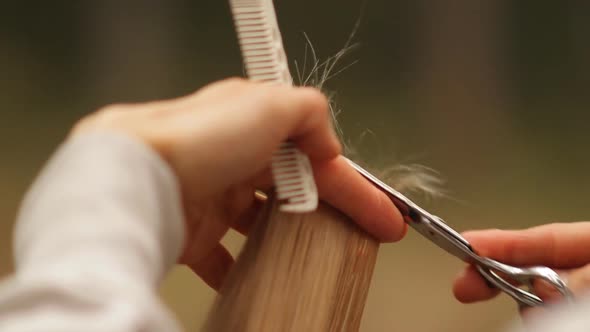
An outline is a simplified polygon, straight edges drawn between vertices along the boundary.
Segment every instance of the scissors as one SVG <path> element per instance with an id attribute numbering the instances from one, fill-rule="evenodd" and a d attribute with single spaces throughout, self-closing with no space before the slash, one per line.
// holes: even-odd
<path id="1" fill-rule="evenodd" d="M 568 301 L 572 301 L 573 296 L 566 284 L 553 269 L 543 266 L 538 266 L 522 268 L 512 266 L 478 255 L 467 240 L 447 224 L 439 217 L 428 212 L 406 197 L 386 184 L 351 160 L 347 159 L 348 163 L 363 176 L 387 195 L 402 214 L 404 221 L 426 238 L 449 253 L 467 263 L 474 264 L 479 273 L 490 283 L 511 297 L 522 307 L 531 307 L 545 305 L 544 301 L 534 292 L 533 284 L 534 280 L 543 280 L 554 288 Z M 514 285 L 509 280 L 513 281 L 518 285 L 527 286 L 526 290 Z"/>

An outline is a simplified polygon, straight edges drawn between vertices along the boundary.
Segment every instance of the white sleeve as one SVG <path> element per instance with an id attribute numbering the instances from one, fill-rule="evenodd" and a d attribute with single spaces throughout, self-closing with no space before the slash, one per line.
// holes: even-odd
<path id="1" fill-rule="evenodd" d="M 183 217 L 177 180 L 165 162 L 153 151 L 138 141 L 122 134 L 105 132 L 81 135 L 66 142 L 51 159 L 25 198 L 17 221 L 14 244 L 16 273 L 0 284 L 0 332 L 13 332 L 56 331 L 62 332 L 143 331 L 180 331 L 174 318 L 159 300 L 156 290 L 157 284 L 176 260 L 182 247 L 183 237 Z"/>
<path id="2" fill-rule="evenodd" d="M 541 314 L 533 318 L 532 322 L 527 322 L 526 327 L 523 327 L 522 324 L 514 324 L 515 326 L 506 330 L 512 332 L 526 332 L 530 331 L 539 332 L 560 332 L 564 331 L 571 332 L 588 332 L 590 329 L 590 292 L 576 298 L 574 303 L 570 304 L 563 304 L 550 308 Z"/>

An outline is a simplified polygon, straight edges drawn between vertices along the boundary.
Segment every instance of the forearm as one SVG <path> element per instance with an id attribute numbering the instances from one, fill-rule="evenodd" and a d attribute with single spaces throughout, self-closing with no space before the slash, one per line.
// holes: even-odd
<path id="1" fill-rule="evenodd" d="M 122 134 L 108 133 L 93 133 L 77 137 L 64 144 L 45 168 L 26 197 L 18 218 L 15 236 L 15 258 L 17 270 L 15 275 L 0 288 L 0 330 L 121 331 L 157 331 L 178 329 L 158 300 L 155 291 L 157 283 L 174 263 L 182 247 L 183 231 L 183 220 L 178 187 L 175 176 L 163 161 L 146 146 Z"/>

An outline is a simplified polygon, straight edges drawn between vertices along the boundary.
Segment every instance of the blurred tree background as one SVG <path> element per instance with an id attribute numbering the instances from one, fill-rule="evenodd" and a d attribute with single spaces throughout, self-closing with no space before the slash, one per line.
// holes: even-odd
<path id="1" fill-rule="evenodd" d="M 590 3 L 581 1 L 438 1 L 360 0 L 356 1 L 276 0 L 276 5 L 289 59 L 303 63 L 306 32 L 322 59 L 336 53 L 344 44 L 358 19 L 362 20 L 355 39 L 359 46 L 342 61 L 340 69 L 355 60 L 359 62 L 328 82 L 327 89 L 334 92 L 343 130 L 363 159 L 376 168 L 401 162 L 425 164 L 441 172 L 451 197 L 426 203 L 459 230 L 482 228 L 520 228 L 549 222 L 585 220 L 590 213 L 587 200 L 590 195 L 589 119 L 590 53 Z M 69 130 L 75 120 L 105 104 L 168 98 L 190 93 L 206 83 L 243 72 L 227 1 L 149 0 L 138 1 L 96 0 L 49 2 L 14 1 L 2 4 L 0 15 L 0 146 L 3 152 L 0 165 L 0 235 L 0 276 L 11 272 L 10 234 L 20 199 L 37 172 Z M 404 242 L 382 246 L 363 323 L 363 331 L 496 331 L 516 314 L 516 305 L 504 296 L 488 303 L 466 306 L 453 300 L 449 283 L 462 264 L 411 232 Z M 177 268 L 161 287 L 164 300 L 171 306 L 188 331 L 199 330 L 214 294 L 186 269 Z M 243 239 L 231 233 L 226 241 L 236 254 Z"/>

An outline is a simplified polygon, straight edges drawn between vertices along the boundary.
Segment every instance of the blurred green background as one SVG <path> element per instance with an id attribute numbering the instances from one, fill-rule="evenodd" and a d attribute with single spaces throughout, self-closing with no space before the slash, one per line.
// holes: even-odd
<path id="1" fill-rule="evenodd" d="M 427 1 L 371 0 L 363 1 L 276 0 L 276 5 L 289 59 L 303 61 L 306 32 L 322 59 L 339 51 L 359 18 L 361 22 L 355 41 L 360 45 L 341 62 L 341 68 L 358 59 L 357 63 L 327 83 L 327 89 L 335 93 L 344 132 L 366 162 L 377 168 L 400 162 L 425 164 L 439 171 L 452 198 L 427 201 L 427 205 L 459 230 L 483 228 L 519 228 L 548 222 L 585 220 L 590 213 L 587 200 L 590 196 L 588 115 L 590 76 L 590 1 Z M 11 228 L 22 194 L 76 119 L 106 104 L 168 98 L 187 94 L 209 82 L 243 73 L 227 1 L 148 0 L 138 1 L 69 1 L 49 2 L 16 1 L 3 3 L 0 13 L 0 173 L 0 246 L 0 276 L 11 273 L 10 242 Z M 362 326 L 364 331 L 497 331 L 516 314 L 516 305 L 504 296 L 488 303 L 466 306 L 453 300 L 449 283 L 462 264 L 411 232 L 404 242 L 382 246 Z M 214 294 L 187 270 L 178 267 L 163 284 L 162 294 L 189 332 L 199 330 Z M 244 239 L 232 233 L 226 241 L 235 253 Z"/>

